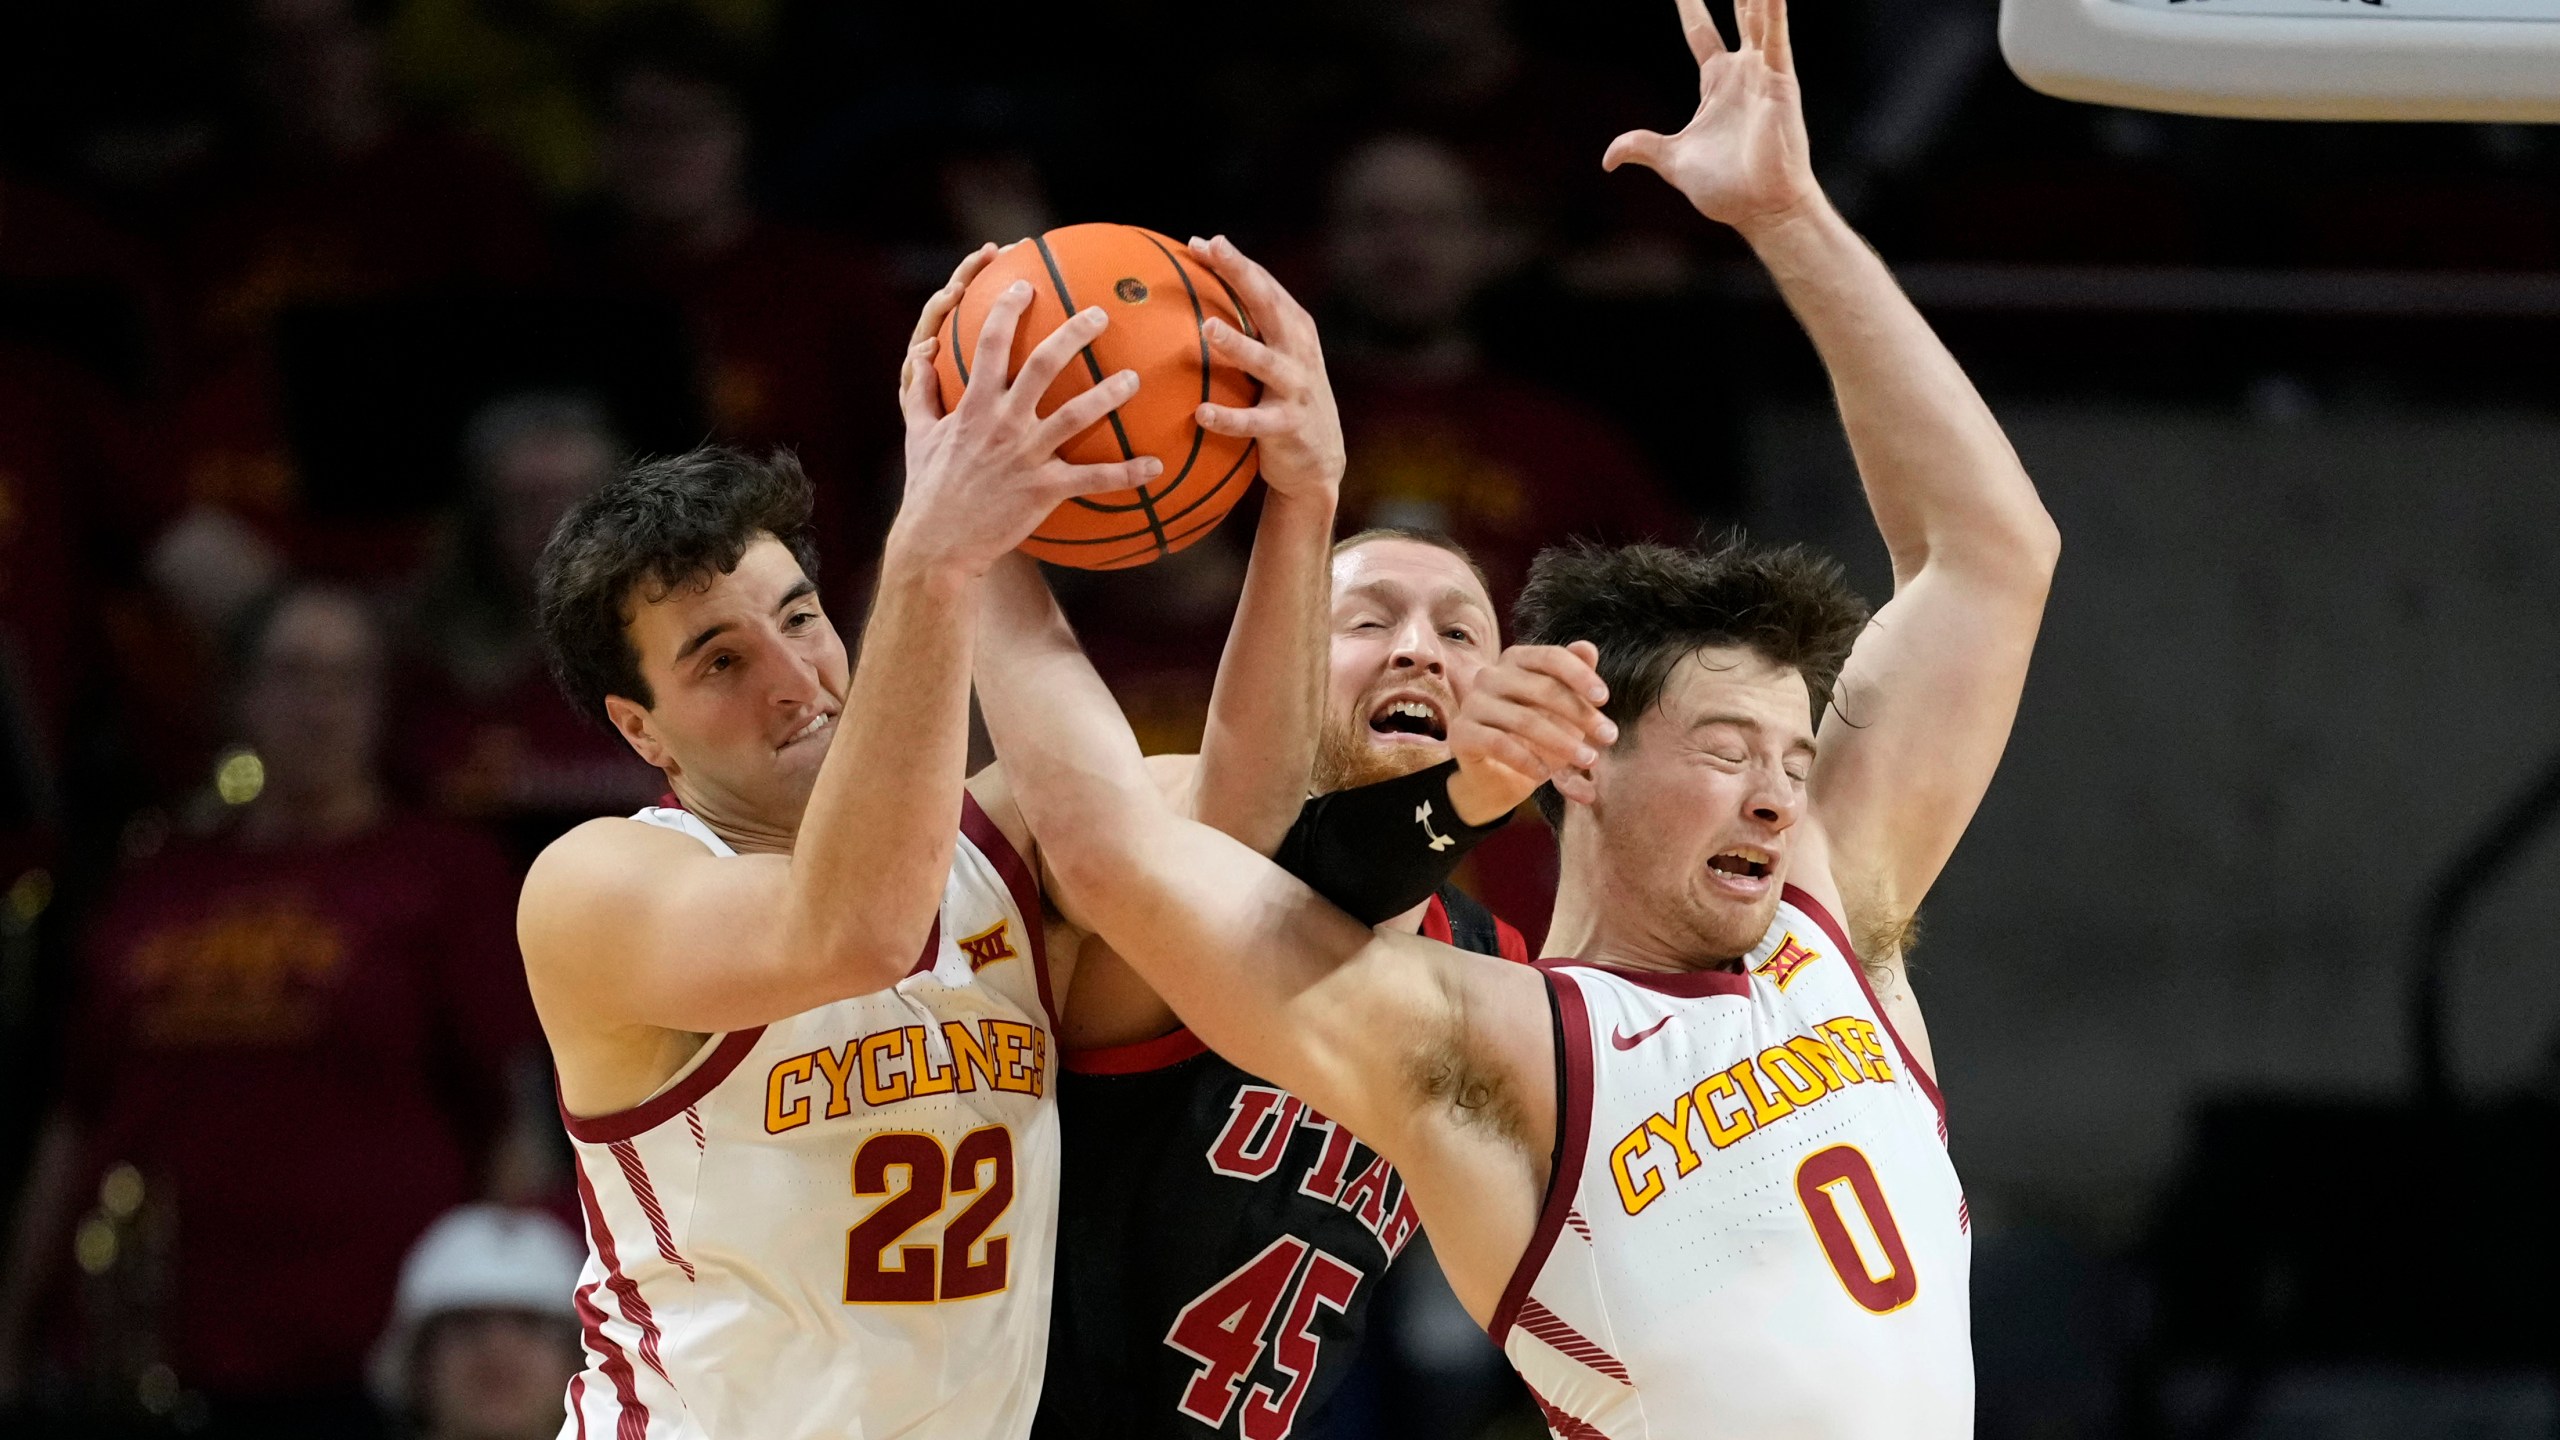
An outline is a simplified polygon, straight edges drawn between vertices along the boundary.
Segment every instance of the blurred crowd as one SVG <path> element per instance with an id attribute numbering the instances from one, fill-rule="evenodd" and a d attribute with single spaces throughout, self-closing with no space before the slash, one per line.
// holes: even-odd
<path id="1" fill-rule="evenodd" d="M 389 1413 L 438 1438 L 549 1436 L 574 1353 L 567 1166 L 511 933 L 516 876 L 543 843 L 577 820 L 648 803 L 658 777 L 551 690 L 528 626 L 530 562 L 559 514 L 625 457 L 718 441 L 795 448 L 819 487 L 824 593 L 850 631 L 898 488 L 894 374 L 914 309 L 967 247 L 1091 218 L 1237 237 L 1319 313 L 1349 433 L 1343 524 L 1442 528 L 1473 548 L 1506 603 L 1538 546 L 1560 536 L 1671 537 L 1749 512 L 1702 334 L 1609 318 L 1693 295 L 1740 255 L 1649 178 L 1597 170 L 1609 136 L 1685 116 L 1691 74 L 1668 6 L 1324 0 L 1288 7 L 1179 7 L 1156 0 L 944 9 L 789 0 L 95 0 L 0 18 L 0 1064 L 14 1201 L 0 1296 L 0 1414 L 203 1433 L 360 1435 Z M 2216 184 L 2218 130 L 2041 106 L 1996 72 L 1985 4 L 1915 16 L 1877 0 L 1798 19 L 1827 183 L 1896 254 L 1996 261 L 2560 266 L 2544 139 L 2497 129 L 2446 131 L 2334 173 L 2306 160 L 2283 196 Z M 1241 573 L 1249 517 L 1150 571 L 1074 582 L 1068 603 L 1150 747 L 1192 746 Z M 1478 891 L 1537 937 L 1551 862 L 1530 825 L 1477 858 Z"/>

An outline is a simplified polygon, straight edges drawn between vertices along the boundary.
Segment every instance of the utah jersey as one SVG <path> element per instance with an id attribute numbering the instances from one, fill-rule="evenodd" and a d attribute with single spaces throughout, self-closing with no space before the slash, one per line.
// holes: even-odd
<path id="1" fill-rule="evenodd" d="M 1884 1016 L 1841 928 L 1811 896 L 1788 887 L 1768 935 L 1737 970 L 1668 975 L 1544 961 L 1556 1007 L 1563 1069 L 1557 1169 L 1531 1242 L 1499 1305 L 1492 1330 L 1563 1440 L 1836 1440 L 1888 1435 L 1914 1440 L 1959 1440 L 1973 1433 L 1973 1374 L 1969 1340 L 1969 1214 L 1946 1148 L 1942 1101 Z"/>
<path id="2" fill-rule="evenodd" d="M 1398 1174 L 1372 1150 L 1296 1097 L 1231 1065 L 1180 1030 L 1155 1042 L 1068 1055 L 1060 1102 L 1066 1139 L 1058 1284 L 1047 1389 L 1041 1400 L 1034 1440 L 1202 1440 L 1214 1436 L 1283 1440 L 1326 1435 L 1324 1408 L 1349 1368 L 1381 1277 L 1418 1231 L 1418 1220 Z M 1522 937 L 1458 891 L 1445 888 L 1426 909 L 1423 934 L 1471 950 L 1526 961 Z"/>
<path id="3" fill-rule="evenodd" d="M 768 1026 L 710 1037 L 689 1067 L 643 1104 L 615 1115 L 568 1119 L 591 1253 L 575 1297 L 589 1362 L 571 1384 L 562 1440 L 845 1440 L 888 1436 L 977 1440 L 1026 1432 L 1042 1385 L 1053 1257 L 1059 1136 L 1050 1078 L 1053 1021 L 1037 892 L 1028 867 L 971 799 L 935 926 L 914 971 L 892 989 L 823 1005 Z M 689 813 L 651 808 L 634 818 L 691 835 L 723 857 L 735 853 Z"/>

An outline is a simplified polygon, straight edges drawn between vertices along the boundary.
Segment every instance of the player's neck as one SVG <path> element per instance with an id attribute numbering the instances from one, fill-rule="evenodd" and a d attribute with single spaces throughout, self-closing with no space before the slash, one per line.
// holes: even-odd
<path id="1" fill-rule="evenodd" d="M 1628 903 L 1611 903 L 1603 887 L 1588 884 L 1569 863 L 1560 882 L 1543 954 L 1625 969 L 1671 974 L 1730 968 L 1741 956 L 1699 954 L 1692 936 L 1656 934 L 1651 927 L 1626 925 L 1625 918 L 1643 914 L 1643 907 Z"/>
<path id="2" fill-rule="evenodd" d="M 728 795 L 699 790 L 687 783 L 685 777 L 669 775 L 668 786 L 680 805 L 738 854 L 791 854 L 794 850 L 802 811 L 795 808 L 786 820 L 759 812 L 760 808 Z"/>

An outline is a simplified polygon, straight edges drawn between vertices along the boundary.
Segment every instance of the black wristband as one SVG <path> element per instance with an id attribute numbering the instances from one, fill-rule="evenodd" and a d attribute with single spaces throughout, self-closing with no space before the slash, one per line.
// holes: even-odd
<path id="1" fill-rule="evenodd" d="M 1411 909 L 1436 893 L 1476 844 L 1508 822 L 1508 813 L 1486 826 L 1472 826 L 1460 819 L 1448 796 L 1448 783 L 1458 764 L 1453 760 L 1407 776 L 1309 799 L 1274 858 L 1281 865 L 1362 923 L 1375 925 Z"/>

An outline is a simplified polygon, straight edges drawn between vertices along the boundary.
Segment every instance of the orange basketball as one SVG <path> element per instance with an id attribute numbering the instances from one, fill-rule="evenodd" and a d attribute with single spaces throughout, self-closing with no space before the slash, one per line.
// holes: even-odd
<path id="1" fill-rule="evenodd" d="M 1255 333 L 1239 299 L 1224 282 L 1169 238 L 1139 227 L 1096 223 L 1059 228 L 1006 250 L 973 280 L 946 323 L 935 358 L 943 405 L 955 406 L 969 383 L 980 327 L 993 299 L 1017 279 L 1034 283 L 1034 299 L 1020 322 L 1008 366 L 1016 373 L 1038 343 L 1084 306 L 1101 306 L 1111 322 L 1100 338 L 1061 371 L 1037 407 L 1043 416 L 1122 368 L 1137 371 L 1141 388 L 1132 400 L 1060 448 L 1071 464 L 1107 463 L 1148 455 L 1162 461 L 1163 473 L 1141 488 L 1070 499 L 1049 516 L 1021 548 L 1045 562 L 1092 570 L 1135 567 L 1178 551 L 1216 527 L 1258 474 L 1253 441 L 1203 431 L 1194 418 L 1200 403 L 1247 407 L 1257 402 L 1260 384 L 1238 367 L 1213 359 L 1202 326 L 1213 315 L 1247 334 Z"/>

